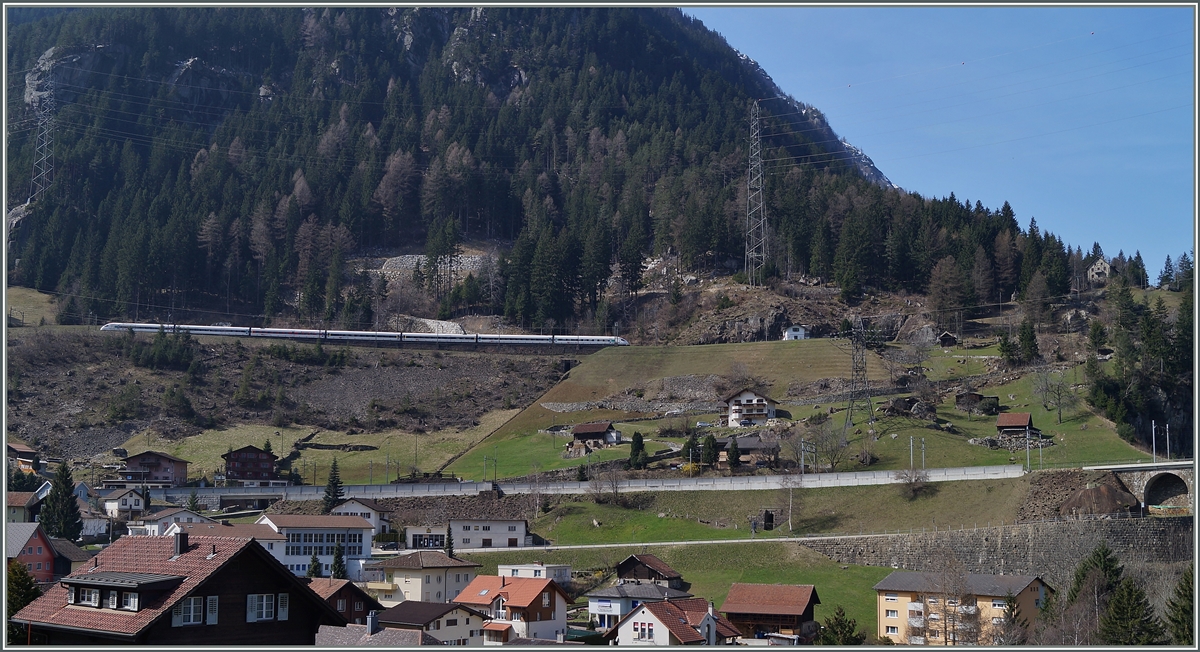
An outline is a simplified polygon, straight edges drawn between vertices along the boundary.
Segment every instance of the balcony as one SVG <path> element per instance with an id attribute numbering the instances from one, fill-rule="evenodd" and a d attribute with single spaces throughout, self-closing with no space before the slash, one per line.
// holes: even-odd
<path id="1" fill-rule="evenodd" d="M 957 611 L 961 614 L 974 615 L 977 611 L 977 605 L 962 605 L 957 607 Z"/>
<path id="2" fill-rule="evenodd" d="M 921 636 L 908 636 L 908 645 L 925 645 L 925 637 Z"/>
<path id="3" fill-rule="evenodd" d="M 365 583 L 368 590 L 378 590 L 388 592 L 392 592 L 396 591 L 398 587 L 395 583 L 383 581 L 369 581 Z"/>
<path id="4" fill-rule="evenodd" d="M 911 611 L 908 620 L 908 626 L 911 628 L 923 628 L 925 625 L 925 621 L 924 617 L 917 616 L 913 616 Z"/>
<path id="5" fill-rule="evenodd" d="M 923 614 L 925 609 L 924 603 L 920 602 L 908 602 L 908 609 L 911 618 L 913 612 L 919 612 Z"/>

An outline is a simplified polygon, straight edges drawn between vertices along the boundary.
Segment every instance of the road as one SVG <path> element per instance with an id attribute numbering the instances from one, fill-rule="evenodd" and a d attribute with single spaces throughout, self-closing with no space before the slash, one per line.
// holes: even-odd
<path id="1" fill-rule="evenodd" d="M 900 483 L 894 470 L 793 475 L 743 476 L 712 478 L 679 478 L 622 480 L 618 489 L 623 492 L 666 491 L 730 491 L 877 485 Z M 375 499 L 395 497 L 474 495 L 493 489 L 493 484 L 485 482 L 373 485 L 344 485 L 345 496 Z M 275 497 L 291 500 L 315 500 L 323 498 L 325 486 L 291 486 L 287 487 L 218 487 L 194 489 L 201 503 L 216 503 L 220 497 L 235 498 Z M 988 466 L 926 469 L 930 482 L 980 480 L 1021 477 L 1024 472 L 1021 465 Z M 505 494 L 586 494 L 593 490 L 590 482 L 518 483 L 500 482 L 495 485 Z M 193 488 L 151 489 L 152 498 L 178 504 L 186 502 Z"/>

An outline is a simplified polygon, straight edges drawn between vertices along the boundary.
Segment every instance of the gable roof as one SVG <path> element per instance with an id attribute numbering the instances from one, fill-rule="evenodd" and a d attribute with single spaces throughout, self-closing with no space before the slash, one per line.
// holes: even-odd
<path id="1" fill-rule="evenodd" d="M 22 442 L 12 441 L 7 441 L 8 453 L 18 457 L 26 457 L 30 455 L 37 455 L 37 450 Z"/>
<path id="2" fill-rule="evenodd" d="M 571 599 L 561 587 L 552 580 L 545 578 L 528 578 L 487 575 L 476 576 L 452 602 L 463 604 L 490 605 L 498 595 L 506 595 L 506 604 L 512 607 L 527 608 L 544 592 L 549 589 L 560 593 L 569 604 Z"/>
<path id="3" fill-rule="evenodd" d="M 414 569 L 464 567 L 478 567 L 482 564 L 451 557 L 440 551 L 434 550 L 420 550 L 377 561 L 369 562 L 365 567 L 376 569 Z"/>
<path id="4" fill-rule="evenodd" d="M 649 582 L 645 583 L 625 583 L 589 592 L 585 597 L 592 598 L 630 598 L 642 601 L 651 600 L 661 600 L 690 598 L 694 595 L 683 591 L 669 588 L 655 583 Z"/>
<path id="5" fill-rule="evenodd" d="M 148 450 L 128 456 L 120 459 L 126 462 L 144 455 L 154 455 L 176 462 L 181 462 L 186 464 L 190 464 L 189 461 L 158 451 Z"/>
<path id="6" fill-rule="evenodd" d="M 178 556 L 174 554 L 175 537 L 129 535 L 122 537 L 94 557 L 92 565 L 74 571 L 13 617 L 16 622 L 87 630 L 123 637 L 134 637 L 163 617 L 169 617 L 172 607 L 236 558 L 246 554 L 255 555 L 264 564 L 274 569 L 280 576 L 289 578 L 299 593 L 298 598 L 308 595 L 333 617 L 333 622 L 344 622 L 344 618 L 311 591 L 252 539 L 209 536 L 189 537 L 187 550 Z M 182 577 L 178 583 L 158 597 L 147 601 L 136 611 L 78 609 L 67 605 L 67 583 L 74 579 L 84 582 L 95 573 L 113 577 L 133 574 Z"/>
<path id="7" fill-rule="evenodd" d="M 378 617 L 380 624 L 387 624 L 392 623 L 400 625 L 423 626 L 457 609 L 467 612 L 484 620 L 489 619 L 486 615 L 465 605 L 453 603 L 441 603 L 406 600 L 379 613 Z"/>
<path id="8" fill-rule="evenodd" d="M 36 522 L 28 522 L 18 523 L 15 522 L 11 523 L 5 523 L 5 530 L 4 535 L 6 551 L 6 559 L 12 559 L 19 555 L 28 542 L 39 528 L 40 524 Z"/>
<path id="9" fill-rule="evenodd" d="M 676 571 L 656 556 L 652 554 L 637 554 L 631 555 L 621 562 L 618 566 L 631 559 L 657 572 L 665 578 L 670 579 L 682 578 L 681 574 Z"/>
<path id="10" fill-rule="evenodd" d="M 777 404 L 777 402 L 768 396 L 759 393 L 748 387 L 745 387 L 729 394 L 722 398 L 722 402 L 728 404 L 730 400 L 738 396 L 743 393 L 748 392 L 755 395 L 757 397 L 762 398 L 767 402 L 771 404 Z"/>
<path id="11" fill-rule="evenodd" d="M 366 602 L 368 611 L 374 610 L 379 611 L 383 610 L 383 606 L 374 598 L 364 590 L 347 579 L 335 579 L 331 577 L 323 578 L 306 578 L 299 578 L 304 583 L 315 593 L 324 600 L 328 600 L 346 587 L 357 596 Z"/>
<path id="12" fill-rule="evenodd" d="M 173 516 L 184 512 L 205 520 L 213 520 L 189 509 L 182 507 L 167 507 L 150 513 L 144 516 L 144 520 L 156 521 L 165 518 L 169 518 Z"/>
<path id="13" fill-rule="evenodd" d="M 1035 581 L 1044 581 L 1039 576 L 978 574 L 970 573 L 966 579 L 966 589 L 971 595 L 1001 597 L 1010 593 L 1017 595 Z M 940 591 L 940 587 L 947 579 L 942 573 L 895 571 L 872 587 L 877 591 L 907 591 L 935 593 Z M 1049 590 L 1054 590 L 1046 585 Z"/>
<path id="14" fill-rule="evenodd" d="M 1003 412 L 998 415 L 996 423 L 996 427 L 1018 427 L 1023 428 L 1027 426 L 1032 426 L 1032 419 L 1030 413 L 1015 413 Z"/>
<path id="15" fill-rule="evenodd" d="M 423 631 L 392 628 L 384 628 L 373 634 L 369 634 L 366 625 L 350 624 L 343 627 L 327 625 L 320 626 L 316 636 L 315 645 L 319 647 L 345 647 L 350 646 L 359 647 L 366 646 L 407 647 L 427 645 L 442 645 L 442 642 Z"/>
<path id="16" fill-rule="evenodd" d="M 140 497 L 143 497 L 138 488 L 116 488 L 105 494 L 100 497 L 102 501 L 109 501 L 117 499 L 126 494 L 131 493 L 136 494 Z"/>
<path id="17" fill-rule="evenodd" d="M 8 507 L 29 507 L 33 502 L 38 492 L 7 492 L 6 497 L 6 503 Z"/>
<path id="18" fill-rule="evenodd" d="M 58 556 L 62 556 L 71 562 L 81 562 L 86 561 L 92 557 L 87 551 L 80 548 L 75 544 L 67 539 L 50 537 L 51 544 Z"/>
<path id="19" fill-rule="evenodd" d="M 384 513 L 393 512 L 394 510 L 384 506 L 372 499 L 353 497 L 339 501 L 335 507 L 339 507 L 350 502 L 356 502 L 374 511 Z"/>
<path id="20" fill-rule="evenodd" d="M 705 640 L 697 628 L 708 614 L 709 602 L 702 598 L 643 603 L 625 615 L 603 638 L 610 639 L 615 638 L 623 624 L 642 610 L 648 611 L 658 619 L 681 644 L 698 643 Z M 726 618 L 715 612 L 713 616 L 717 624 L 717 633 L 724 638 L 741 636 L 740 631 Z"/>
<path id="21" fill-rule="evenodd" d="M 181 522 L 168 525 L 168 531 L 177 526 L 179 531 L 186 532 L 191 536 L 223 536 L 227 537 L 252 538 L 256 540 L 285 541 L 286 536 L 276 531 L 268 525 L 244 523 L 230 524 L 211 522 L 187 523 Z"/>
<path id="22" fill-rule="evenodd" d="M 359 516 L 335 515 L 276 514 L 264 514 L 255 522 L 259 524 L 269 523 L 279 528 L 333 528 L 372 529 L 372 525 L 365 519 Z"/>
<path id="23" fill-rule="evenodd" d="M 726 613 L 789 615 L 802 615 L 810 605 L 821 604 L 813 585 L 794 585 L 733 583 L 730 588 L 725 601 L 719 611 Z"/>
<path id="24" fill-rule="evenodd" d="M 601 422 L 594 422 L 575 425 L 572 430 L 573 434 L 603 434 L 613 427 L 612 421 L 603 421 Z"/>
<path id="25" fill-rule="evenodd" d="M 272 460 L 277 459 L 277 456 L 272 452 L 265 451 L 264 449 L 251 445 L 247 445 L 222 454 L 221 457 L 226 459 L 232 453 L 236 453 L 248 450 L 252 450 L 258 453 L 264 453 L 270 456 Z"/>

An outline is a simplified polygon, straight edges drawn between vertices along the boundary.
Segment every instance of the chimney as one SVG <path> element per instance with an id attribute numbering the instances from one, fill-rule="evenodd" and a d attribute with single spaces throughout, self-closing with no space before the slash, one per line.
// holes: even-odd
<path id="1" fill-rule="evenodd" d="M 501 575 L 501 587 L 503 588 L 505 585 L 505 576 Z"/>
<path id="2" fill-rule="evenodd" d="M 380 630 L 378 620 L 378 611 L 373 610 L 368 613 L 366 621 L 367 631 L 368 635 L 372 635 L 376 633 Z"/>
<path id="3" fill-rule="evenodd" d="M 180 531 L 174 535 L 174 555 L 178 556 L 186 552 L 188 545 L 188 533 Z"/>
<path id="4" fill-rule="evenodd" d="M 713 602 L 710 601 L 708 604 L 708 612 L 709 616 L 714 615 L 714 606 Z"/>

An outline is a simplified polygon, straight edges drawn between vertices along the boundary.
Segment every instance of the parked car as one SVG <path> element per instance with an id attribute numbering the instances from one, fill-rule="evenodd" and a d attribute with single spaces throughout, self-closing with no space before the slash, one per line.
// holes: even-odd
<path id="1" fill-rule="evenodd" d="M 398 550 L 398 543 L 393 541 L 394 542 L 387 542 L 380 546 L 381 550 Z"/>
<path id="2" fill-rule="evenodd" d="M 748 427 L 753 425 L 752 421 L 748 419 L 744 419 L 739 422 L 740 426 L 744 427 Z"/>
<path id="3" fill-rule="evenodd" d="M 696 423 L 696 427 L 699 428 L 704 428 L 713 427 L 713 424 L 709 422 L 703 421 L 699 421 L 697 422 Z"/>

